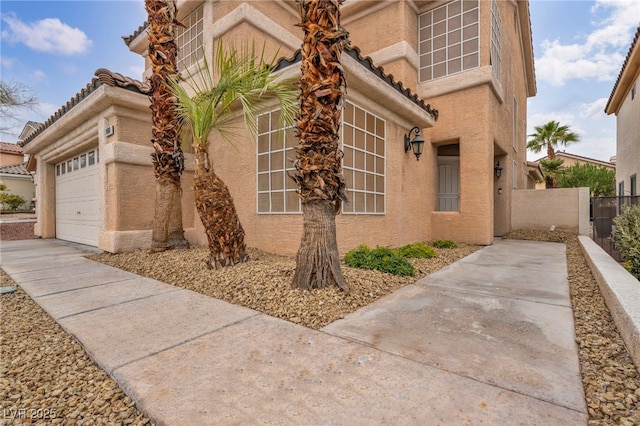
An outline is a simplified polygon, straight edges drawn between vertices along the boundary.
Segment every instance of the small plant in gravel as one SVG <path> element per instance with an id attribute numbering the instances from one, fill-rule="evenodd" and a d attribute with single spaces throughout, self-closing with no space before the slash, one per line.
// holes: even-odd
<path id="1" fill-rule="evenodd" d="M 615 229 L 614 235 L 616 247 L 618 248 L 625 258 L 627 270 L 638 279 L 640 280 L 640 206 L 623 205 L 621 214 L 614 219 Z"/>
<path id="2" fill-rule="evenodd" d="M 399 254 L 406 258 L 425 258 L 429 259 L 433 258 L 437 256 L 437 252 L 434 248 L 427 245 L 424 243 L 420 242 L 406 245 L 397 249 Z"/>
<path id="3" fill-rule="evenodd" d="M 383 272 L 401 276 L 412 276 L 416 273 L 414 266 L 396 250 L 386 247 L 377 247 L 371 250 L 367 245 L 362 245 L 348 252 L 345 256 L 345 263 L 349 266 L 362 269 L 374 269 Z"/>
<path id="4" fill-rule="evenodd" d="M 436 248 L 445 249 L 452 249 L 457 247 L 456 243 L 450 240 L 435 240 L 431 242 L 431 246 Z"/>

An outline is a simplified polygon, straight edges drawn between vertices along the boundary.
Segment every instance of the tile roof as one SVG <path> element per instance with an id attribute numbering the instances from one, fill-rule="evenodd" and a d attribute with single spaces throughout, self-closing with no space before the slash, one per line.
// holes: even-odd
<path id="1" fill-rule="evenodd" d="M 59 109 L 36 130 L 29 135 L 25 140 L 20 142 L 20 146 L 24 146 L 31 142 L 36 137 L 97 89 L 103 85 L 117 87 L 143 94 L 149 94 L 151 87 L 147 84 L 121 74 L 113 72 L 103 68 L 99 68 L 95 73 L 96 77 L 64 105 Z"/>
<path id="2" fill-rule="evenodd" d="M 127 46 L 129 46 L 132 41 L 139 36 L 142 32 L 146 30 L 148 26 L 148 22 L 146 21 L 141 25 L 130 35 L 126 36 L 122 36 L 122 38 Z"/>
<path id="3" fill-rule="evenodd" d="M 397 81 L 392 74 L 386 74 L 383 68 L 375 65 L 369 56 L 363 57 L 359 48 L 353 46 L 349 46 L 343 50 L 347 54 L 367 68 L 378 77 L 395 89 L 432 116 L 437 122 L 438 116 L 438 111 L 422 100 L 408 88 L 405 88 L 402 82 Z M 297 50 L 290 58 L 281 58 L 275 66 L 275 72 L 302 60 L 301 50 Z"/>
<path id="4" fill-rule="evenodd" d="M 19 154 L 23 154 L 23 152 L 22 147 L 15 143 L 4 142 L 0 142 L 0 152 L 9 153 Z"/>
<path id="5" fill-rule="evenodd" d="M 614 85 L 608 101 L 605 107 L 605 112 L 608 110 L 613 98 L 613 96 L 617 89 L 623 74 L 626 68 L 629 64 L 631 58 L 632 52 L 634 48 L 640 39 L 640 24 L 637 29 L 633 40 L 631 44 L 618 76 Z"/>
<path id="6" fill-rule="evenodd" d="M 0 174 L 26 175 L 29 176 L 30 174 L 27 170 L 27 166 L 26 168 L 27 163 L 25 161 L 24 163 L 4 166 L 0 167 Z"/>

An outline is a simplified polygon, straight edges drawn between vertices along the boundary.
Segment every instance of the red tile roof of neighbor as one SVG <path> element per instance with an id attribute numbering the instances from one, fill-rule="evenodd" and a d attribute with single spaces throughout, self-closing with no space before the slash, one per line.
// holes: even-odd
<path id="1" fill-rule="evenodd" d="M 25 163 L 10 165 L 0 167 L 0 174 L 26 175 L 30 175 L 26 167 L 27 163 L 25 161 Z"/>
<path id="2" fill-rule="evenodd" d="M 15 143 L 4 142 L 0 142 L 0 152 L 18 154 L 23 154 L 23 151 L 21 147 Z"/>

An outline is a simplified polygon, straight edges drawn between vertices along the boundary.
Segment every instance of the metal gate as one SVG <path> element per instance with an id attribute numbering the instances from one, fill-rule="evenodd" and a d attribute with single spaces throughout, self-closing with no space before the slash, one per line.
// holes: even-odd
<path id="1" fill-rule="evenodd" d="M 615 242 L 613 238 L 614 228 L 614 224 L 613 220 L 617 215 L 622 213 L 622 205 L 640 205 L 640 196 L 617 196 L 615 197 L 596 197 L 592 199 L 593 217 L 593 240 L 617 261 L 623 261 L 624 259 L 622 255 L 615 246 Z"/>

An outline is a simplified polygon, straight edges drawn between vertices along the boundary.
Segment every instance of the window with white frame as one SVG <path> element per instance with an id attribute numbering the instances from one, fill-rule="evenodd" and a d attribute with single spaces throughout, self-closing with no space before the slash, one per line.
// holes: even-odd
<path id="1" fill-rule="evenodd" d="M 419 54 L 420 61 L 419 76 L 419 82 L 425 82 L 479 67 L 480 50 L 479 37 L 479 0 L 454 0 L 424 13 L 419 16 L 418 30 Z"/>
<path id="2" fill-rule="evenodd" d="M 492 71 L 498 80 L 501 78 L 502 59 L 501 54 L 501 22 L 497 0 L 492 0 L 491 7 L 491 43 L 490 58 L 492 67 Z"/>
<path id="3" fill-rule="evenodd" d="M 201 5 L 183 19 L 181 21 L 186 27 L 179 27 L 176 43 L 178 50 L 178 68 L 184 70 L 197 63 L 198 60 L 202 59 L 203 33 L 203 5 Z"/>
<path id="4" fill-rule="evenodd" d="M 280 111 L 276 110 L 258 116 L 257 153 L 257 213 L 302 213 L 300 200 L 297 193 L 297 184 L 287 176 L 287 172 L 294 171 L 293 162 L 296 155 L 295 151 L 298 141 L 294 134 L 293 126 L 283 128 L 280 118 Z"/>
<path id="5" fill-rule="evenodd" d="M 343 174 L 345 178 L 347 187 L 347 193 L 350 203 L 343 205 L 343 214 L 385 214 L 385 138 L 386 124 L 384 120 L 350 102 L 346 102 L 343 112 L 342 141 L 344 154 L 343 161 Z"/>
<path id="6" fill-rule="evenodd" d="M 515 152 L 519 151 L 518 150 L 518 129 L 517 125 L 518 119 L 518 105 L 517 101 L 515 97 L 513 97 L 512 120 L 512 145 Z"/>
<path id="7" fill-rule="evenodd" d="M 512 185 L 513 189 L 517 189 L 518 185 L 518 164 L 516 160 L 514 160 L 513 163 L 513 183 Z"/>
<path id="8" fill-rule="evenodd" d="M 637 184 L 637 176 L 636 174 L 632 174 L 630 178 L 630 194 L 631 196 L 635 196 L 638 195 Z"/>
<path id="9" fill-rule="evenodd" d="M 437 195 L 437 211 L 460 211 L 460 155 L 459 144 L 449 144 L 449 145 L 438 146 L 437 169 L 438 188 Z"/>
<path id="10" fill-rule="evenodd" d="M 343 203 L 342 214 L 385 214 L 385 192 L 386 160 L 385 153 L 386 121 L 347 100 L 343 113 L 342 133 L 341 138 L 344 155 L 343 160 L 343 174 L 345 178 L 349 203 Z M 298 142 L 294 135 L 293 127 L 283 129 L 279 121 L 279 110 L 258 116 L 257 169 L 257 213 L 301 213 L 301 204 L 298 196 L 296 183 L 287 176 L 287 171 L 294 171 L 295 148 Z"/>
<path id="11" fill-rule="evenodd" d="M 99 150 L 96 148 L 80 155 L 76 156 L 72 159 L 67 160 L 56 164 L 55 169 L 56 176 L 60 176 L 93 166 L 98 163 L 99 159 Z"/>

